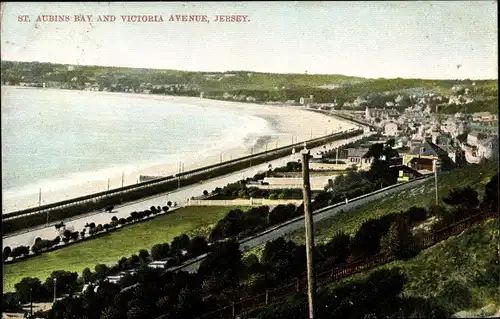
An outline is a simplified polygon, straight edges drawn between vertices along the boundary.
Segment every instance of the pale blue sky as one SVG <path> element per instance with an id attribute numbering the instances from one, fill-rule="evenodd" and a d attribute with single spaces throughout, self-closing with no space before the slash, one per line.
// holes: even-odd
<path id="1" fill-rule="evenodd" d="M 265 72 L 342 74 L 369 77 L 470 78 L 497 78 L 497 32 L 497 4 L 493 1 L 466 1 L 410 2 L 265 2 L 211 3 L 207 2 L 163 3 L 2 3 L 1 56 L 3 60 L 38 61 L 73 64 L 104 65 L 203 71 L 249 70 Z M 42 14 L 92 14 L 96 20 L 98 14 L 115 14 L 118 19 L 113 23 L 77 23 L 73 22 L 35 23 L 36 17 Z M 163 16 L 164 23 L 123 23 L 119 16 L 127 14 L 154 14 Z M 169 14 L 207 14 L 211 23 L 168 22 Z M 216 14 L 241 14 L 249 16 L 250 23 L 214 23 Z M 19 14 L 30 15 L 31 23 L 16 22 Z"/>

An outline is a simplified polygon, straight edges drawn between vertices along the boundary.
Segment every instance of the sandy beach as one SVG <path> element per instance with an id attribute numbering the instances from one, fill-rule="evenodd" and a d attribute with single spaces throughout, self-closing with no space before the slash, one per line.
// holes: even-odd
<path id="1" fill-rule="evenodd" d="M 163 100 L 188 105 L 194 105 L 235 111 L 240 114 L 259 117 L 267 120 L 278 134 L 271 136 L 260 136 L 257 141 L 237 148 L 230 148 L 223 151 L 219 150 L 213 150 L 200 155 L 199 153 L 188 156 L 180 163 L 169 163 L 153 165 L 148 167 L 137 167 L 124 172 L 123 177 L 123 185 L 125 186 L 137 183 L 140 175 L 147 176 L 166 176 L 177 173 L 181 166 L 186 171 L 227 160 L 233 159 L 274 148 L 283 146 L 321 136 L 354 127 L 353 125 L 321 114 L 294 107 L 284 107 L 272 105 L 265 105 L 233 102 L 189 97 L 167 96 L 140 94 L 125 94 L 132 98 Z M 47 189 L 42 189 L 42 205 L 89 194 L 107 190 L 109 181 L 109 189 L 119 188 L 122 184 L 122 174 L 118 173 L 111 176 L 103 176 L 88 182 L 70 186 L 63 190 L 59 189 L 54 191 Z M 38 206 L 39 194 L 32 194 L 19 197 L 3 197 L 2 213 Z M 124 94 L 118 93 L 98 92 L 104 94 Z"/>

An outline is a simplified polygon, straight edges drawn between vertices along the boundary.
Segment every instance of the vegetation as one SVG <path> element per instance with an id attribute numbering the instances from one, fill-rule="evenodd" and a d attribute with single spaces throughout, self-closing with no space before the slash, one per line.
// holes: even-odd
<path id="1" fill-rule="evenodd" d="M 115 231 L 106 235 L 92 240 L 74 244 L 63 249 L 49 252 L 11 264 L 4 264 L 4 291 L 9 291 L 13 289 L 15 283 L 24 277 L 32 277 L 45 278 L 53 271 L 61 269 L 80 273 L 85 267 L 92 267 L 97 263 L 110 264 L 122 257 L 138 252 L 140 249 L 170 240 L 183 233 L 192 232 L 193 235 L 208 235 L 212 226 L 230 210 L 235 207 L 187 207 L 179 209 L 178 213 L 160 216 L 152 220 Z"/>
<path id="2" fill-rule="evenodd" d="M 414 258 L 407 260 L 398 260 L 365 272 L 357 274 L 332 284 L 332 288 L 342 286 L 348 283 L 364 279 L 374 272 L 381 270 L 399 269 L 408 279 L 403 288 L 403 295 L 407 297 L 421 297 L 432 300 L 449 314 L 469 310 L 462 316 L 469 317 L 478 317 L 491 316 L 498 310 L 500 297 L 498 289 L 500 282 L 500 266 L 498 262 L 498 250 L 497 243 L 500 239 L 499 226 L 499 219 L 497 218 L 474 228 L 469 229 L 462 233 L 423 251 Z M 490 307 L 490 312 L 483 312 Z"/>
<path id="3" fill-rule="evenodd" d="M 298 102 L 302 97 L 314 96 L 314 102 L 327 103 L 337 102 L 337 109 L 342 108 L 345 102 L 351 102 L 358 97 L 369 98 L 371 107 L 385 107 L 385 102 L 392 101 L 400 94 L 406 97 L 399 104 L 402 109 L 411 104 L 408 96 L 417 92 L 432 92 L 446 96 L 453 93 L 452 87 L 457 84 L 473 87 L 473 95 L 477 102 L 459 106 L 443 104 L 442 111 L 447 113 L 466 110 L 471 112 L 488 110 L 496 112 L 497 106 L 493 99 L 497 97 L 497 80 L 476 80 L 474 87 L 471 80 L 436 80 L 414 79 L 369 79 L 339 75 L 297 74 L 274 74 L 243 71 L 219 72 L 191 72 L 172 70 L 137 69 L 117 67 L 87 66 L 72 66 L 47 63 L 1 61 L 1 80 L 3 85 L 7 83 L 15 85 L 25 81 L 41 88 L 43 82 L 50 86 L 72 89 L 82 89 L 92 87 L 102 90 L 117 92 L 145 92 L 153 94 L 162 94 L 192 96 L 199 96 L 202 91 L 207 98 L 223 99 L 229 97 L 242 101 L 255 101 L 259 102 L 274 101 L 284 102 L 291 100 Z"/>
<path id="4" fill-rule="evenodd" d="M 132 317 L 136 318 L 153 317 L 163 314 L 167 317 L 194 317 L 229 304 L 236 294 L 243 298 L 276 286 L 304 272 L 305 247 L 282 238 L 266 243 L 261 260 L 254 255 L 243 257 L 236 241 L 231 238 L 216 242 L 209 249 L 205 241 L 192 239 L 185 235 L 175 237 L 169 247 L 169 256 L 176 255 L 184 250 L 201 252 L 209 251 L 208 257 L 202 261 L 197 274 L 178 273 L 174 274 L 139 267 L 139 274 L 126 277 L 117 285 L 101 282 L 96 296 L 94 289 L 86 290 L 80 299 L 69 297 L 57 302 L 49 313 L 48 318 L 69 317 L 77 310 L 91 318 L 113 314 L 112 318 Z M 378 253 L 380 249 L 398 254 L 405 251 L 404 247 L 411 248 L 412 235 L 409 229 L 428 217 L 429 212 L 415 207 L 403 213 L 386 215 L 379 219 L 372 219 L 365 222 L 352 238 L 343 234 L 338 234 L 330 241 L 323 245 L 318 245 L 315 254 L 316 264 L 328 264 L 329 269 L 337 263 L 342 263 L 358 256 L 368 257 Z M 394 272 L 389 271 L 375 274 L 367 282 L 365 287 L 360 281 L 353 286 L 342 287 L 332 295 L 344 296 L 339 300 L 330 296 L 321 302 L 340 302 L 340 300 L 357 300 L 360 292 L 364 297 L 372 289 L 376 289 L 372 298 L 383 296 L 388 299 L 381 307 L 379 302 L 368 302 L 366 307 L 333 307 L 334 315 L 363 314 L 379 315 L 397 310 L 398 315 L 424 312 L 433 315 L 446 315 L 446 308 L 416 296 L 410 297 L 414 302 L 407 303 L 401 301 L 398 296 L 406 280 L 398 271 Z M 84 271 L 86 278 L 101 279 L 110 272 L 105 265 L 96 265 L 94 274 L 89 270 Z M 148 253 L 142 250 L 138 255 L 119 261 L 118 270 L 123 268 L 119 264 L 136 264 L 148 258 Z M 453 190 L 448 197 L 453 198 L 455 194 L 469 192 L 467 187 L 458 190 Z M 17 285 L 16 290 L 18 295 L 22 295 L 26 285 Z M 413 251 L 411 255 L 402 254 L 397 258 L 408 258 L 417 253 Z M 152 248 L 166 253 L 168 247 Z M 479 204 L 478 198 L 471 198 L 473 203 Z M 107 295 L 106 299 L 96 298 L 101 294 Z M 43 299 L 43 294 L 39 293 L 36 298 Z M 396 305 L 407 305 L 402 310 Z M 474 205 L 468 205 L 472 209 L 476 209 Z M 494 176 L 490 181 L 498 177 Z"/>
<path id="5" fill-rule="evenodd" d="M 364 221 L 370 218 L 377 218 L 395 212 L 406 210 L 413 206 L 426 206 L 428 210 L 433 210 L 435 203 L 435 195 L 434 180 L 429 180 L 415 187 L 367 204 L 359 209 L 347 212 L 341 212 L 327 219 L 317 222 L 314 226 L 315 238 L 317 242 L 322 242 L 330 240 L 332 235 L 338 232 L 344 232 L 348 234 L 354 234 Z M 478 196 L 481 198 L 485 192 L 485 185 L 490 182 L 492 177 L 498 170 L 496 162 L 488 162 L 481 165 L 474 165 L 453 170 L 454 171 L 443 172 L 438 175 L 438 192 L 440 203 L 445 198 L 452 189 L 462 189 L 469 186 L 474 190 L 478 192 Z M 297 243 L 303 243 L 305 239 L 303 230 L 299 230 L 284 236 Z M 494 198 L 495 191 L 495 184 L 490 184 L 488 193 L 491 198 Z M 494 199 L 490 200 L 494 203 Z"/>

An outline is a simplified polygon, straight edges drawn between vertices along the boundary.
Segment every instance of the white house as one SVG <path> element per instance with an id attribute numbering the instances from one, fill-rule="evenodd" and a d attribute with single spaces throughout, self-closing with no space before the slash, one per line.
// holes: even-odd
<path id="1" fill-rule="evenodd" d="M 497 156 L 498 156 L 498 137 L 499 136 L 495 135 L 487 138 L 483 140 L 480 140 L 477 145 L 477 154 L 479 157 L 490 158 Z"/>
<path id="2" fill-rule="evenodd" d="M 389 122 L 385 124 L 384 129 L 384 135 L 389 136 L 396 136 L 398 132 L 399 129 L 397 124 L 393 122 Z"/>

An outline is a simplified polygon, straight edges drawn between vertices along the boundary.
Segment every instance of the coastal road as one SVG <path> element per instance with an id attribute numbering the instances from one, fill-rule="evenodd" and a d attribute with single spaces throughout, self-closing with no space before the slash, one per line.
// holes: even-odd
<path id="1" fill-rule="evenodd" d="M 339 213 L 340 211 L 347 212 L 354 210 L 364 205 L 381 198 L 411 188 L 413 188 L 425 182 L 431 177 L 416 180 L 395 186 L 390 186 L 386 188 L 368 195 L 364 196 L 360 199 L 341 204 L 334 205 L 329 208 L 324 208 L 314 212 L 313 219 L 314 223 L 330 218 Z M 240 250 L 245 251 L 254 248 L 292 232 L 305 227 L 304 217 L 300 216 L 290 221 L 284 223 L 261 233 L 255 236 L 240 240 Z M 192 263 L 186 262 L 187 266 L 178 267 L 177 270 L 192 272 L 196 272 L 198 269 L 203 259 L 199 257 L 197 262 Z"/>
<path id="2" fill-rule="evenodd" d="M 98 211 L 74 218 L 70 220 L 65 220 L 66 228 L 71 230 L 80 231 L 83 229 L 86 223 L 94 222 L 98 224 L 110 223 L 112 215 L 118 218 L 130 216 L 130 212 L 148 209 L 151 206 L 165 206 L 167 201 L 177 202 L 181 206 L 185 204 L 189 198 L 196 196 L 200 196 L 204 190 L 211 191 L 218 187 L 223 187 L 229 183 L 233 183 L 238 181 L 247 177 L 252 177 L 257 173 L 266 171 L 270 163 L 273 168 L 283 166 L 290 161 L 295 161 L 301 157 L 300 152 L 286 157 L 271 161 L 216 178 L 204 181 L 198 184 L 193 184 L 165 194 L 150 197 L 119 206 L 115 206 L 113 213 L 105 213 Z M 47 226 L 43 226 L 8 235 L 3 238 L 3 247 L 9 246 L 14 247 L 21 245 L 31 246 L 34 242 L 35 238 L 40 237 L 43 239 L 52 239 L 59 235 L 55 228 L 54 223 Z M 326 148 L 334 148 L 360 139 L 374 133 L 367 133 L 355 137 L 326 144 Z M 312 153 L 324 150 L 323 146 L 311 150 Z"/>

